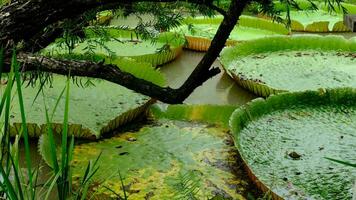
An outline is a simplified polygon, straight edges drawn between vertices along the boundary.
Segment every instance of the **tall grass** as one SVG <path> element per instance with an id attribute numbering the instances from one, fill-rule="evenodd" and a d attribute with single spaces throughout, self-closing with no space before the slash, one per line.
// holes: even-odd
<path id="1" fill-rule="evenodd" d="M 58 99 L 55 107 L 50 115 L 46 107 L 47 132 L 49 140 L 51 157 L 53 165 L 51 169 L 52 175 L 40 188 L 38 185 L 38 169 L 33 167 L 30 152 L 30 144 L 26 120 L 26 113 L 24 105 L 24 98 L 22 92 L 22 80 L 19 71 L 20 64 L 17 62 L 15 50 L 13 53 L 11 63 L 11 69 L 9 73 L 5 74 L 2 73 L 4 65 L 3 49 L 0 49 L 0 77 L 5 75 L 7 79 L 7 84 L 3 92 L 0 90 L 1 97 L 0 108 L 0 124 L 1 128 L 0 132 L 1 152 L 0 156 L 2 164 L 0 166 L 0 198 L 13 200 L 36 199 L 53 199 L 53 193 L 57 193 L 57 198 L 61 200 L 68 199 L 85 199 L 93 176 L 98 171 L 98 161 L 101 155 L 93 162 L 89 162 L 81 180 L 74 191 L 72 185 L 71 161 L 73 157 L 74 137 L 69 137 L 68 127 L 70 88 L 70 79 L 68 76 L 66 85 Z M 18 103 L 21 115 L 21 129 L 19 135 L 16 135 L 14 141 L 10 137 L 11 118 L 10 116 L 12 99 L 12 95 L 17 95 Z M 57 106 L 64 93 L 65 90 L 65 106 L 62 132 L 60 137 L 57 136 L 52 127 L 51 121 Z M 19 150 L 19 138 L 23 138 L 25 162 L 24 168 L 20 163 Z M 56 143 L 62 143 L 58 148 Z"/>

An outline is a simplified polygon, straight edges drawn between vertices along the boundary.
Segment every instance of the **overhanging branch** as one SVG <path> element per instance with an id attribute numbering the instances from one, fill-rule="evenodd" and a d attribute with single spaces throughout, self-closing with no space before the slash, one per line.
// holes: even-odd
<path id="1" fill-rule="evenodd" d="M 58 74 L 85 77 L 90 77 L 102 79 L 118 84 L 135 91 L 166 103 L 173 104 L 182 103 L 186 97 L 190 95 L 190 87 L 184 88 L 173 89 L 169 87 L 160 87 L 150 82 L 136 77 L 126 72 L 122 71 L 115 65 L 108 65 L 101 63 L 97 63 L 89 61 L 78 61 L 53 58 L 24 53 L 20 53 L 18 56 L 18 61 L 22 63 L 21 72 L 41 70 L 39 71 L 50 72 Z M 218 68 L 213 68 L 201 76 L 195 81 L 200 83 L 200 85 L 210 78 L 221 72 Z M 9 72 L 10 66 L 8 61 L 6 66 L 5 64 L 4 72 Z"/>

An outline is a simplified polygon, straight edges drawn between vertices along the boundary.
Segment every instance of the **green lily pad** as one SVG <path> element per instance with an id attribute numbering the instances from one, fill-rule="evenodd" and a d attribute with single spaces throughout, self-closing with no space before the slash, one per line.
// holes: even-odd
<path id="1" fill-rule="evenodd" d="M 225 130 L 207 125 L 176 121 L 158 120 L 152 125 L 141 128 L 136 132 L 125 132 L 116 137 L 93 143 L 89 143 L 78 145 L 74 148 L 73 173 L 74 176 L 80 177 L 88 161 L 94 159 L 102 152 L 99 171 L 94 177 L 94 181 L 99 185 L 92 189 L 94 193 L 103 199 L 110 198 L 115 198 L 115 194 L 106 187 L 123 196 L 123 190 L 120 183 L 119 170 L 125 186 L 125 190 L 129 195 L 129 199 L 144 199 L 148 197 L 151 199 L 183 199 L 184 188 L 181 188 L 183 179 L 194 182 L 198 191 L 194 196 L 198 199 L 208 199 L 220 194 L 228 198 L 237 199 L 242 199 L 249 184 L 241 177 L 244 177 L 242 173 L 237 176 L 233 170 L 237 170 L 236 164 L 234 147 L 229 145 L 229 136 Z M 182 178 L 188 174 L 190 178 Z"/>
<path id="2" fill-rule="evenodd" d="M 298 36 L 294 37 L 279 37 L 262 39 L 245 43 L 233 48 L 225 49 L 221 54 L 221 61 L 227 73 L 241 85 L 258 95 L 265 96 L 284 91 L 292 91 L 315 90 L 321 88 L 356 87 L 356 55 L 354 52 L 356 48 L 356 43 L 352 40 L 348 40 L 338 37 Z"/>
<path id="3" fill-rule="evenodd" d="M 179 105 L 169 105 L 166 107 L 163 105 L 158 105 L 156 104 L 151 106 L 151 110 L 153 114 L 156 118 L 163 118 L 175 120 L 183 120 L 193 122 L 199 122 L 213 124 L 221 126 L 225 128 L 229 128 L 228 122 L 230 117 L 233 112 L 237 107 L 232 105 L 223 105 L 225 106 L 217 105 L 183 105 L 185 104 Z"/>
<path id="4" fill-rule="evenodd" d="M 312 6 L 311 1 L 305 0 L 295 0 L 294 2 L 298 5 L 299 9 L 292 7 L 293 8 L 288 8 L 286 2 L 274 1 L 274 7 L 276 11 L 281 12 L 281 17 L 286 19 L 287 15 L 287 11 L 290 9 L 291 27 L 292 31 L 315 32 L 350 32 L 350 29 L 344 25 L 343 21 L 343 17 L 344 13 L 343 8 L 345 8 L 348 14 L 356 14 L 356 5 L 350 3 L 340 2 L 329 2 L 332 4 L 327 4 L 322 1 L 312 1 L 315 6 L 316 6 L 317 10 Z M 332 11 L 327 7 L 331 5 L 335 8 Z"/>
<path id="5" fill-rule="evenodd" d="M 281 35 L 285 35 L 289 33 L 285 26 L 281 24 L 275 23 L 271 21 L 259 18 L 247 16 L 241 16 L 239 21 L 239 25 L 234 28 L 230 35 L 227 45 L 231 45 L 237 42 L 246 41 L 270 36 Z M 180 33 L 185 35 L 188 43 L 186 47 L 190 49 L 202 51 L 206 51 L 210 47 L 211 40 L 214 36 L 222 20 L 222 17 L 218 16 L 214 18 L 205 18 L 201 17 L 193 18 L 188 18 L 184 21 L 186 25 L 182 26 L 173 31 Z"/>
<path id="6" fill-rule="evenodd" d="M 343 25 L 343 15 L 341 14 L 331 14 L 326 11 L 320 10 L 316 11 L 291 11 L 290 14 L 292 21 L 291 27 L 293 31 L 319 32 L 330 32 L 334 31 L 343 32 L 347 32 L 351 31 L 345 26 L 341 26 Z M 284 13 L 282 13 L 282 16 L 287 15 Z"/>
<path id="7" fill-rule="evenodd" d="M 173 60 L 181 53 L 182 47 L 182 39 L 171 33 L 164 33 L 160 34 L 156 41 L 153 42 L 149 40 L 143 40 L 132 31 L 121 30 L 114 27 L 104 27 L 97 30 L 90 27 L 86 29 L 87 38 L 83 42 L 77 43 L 72 53 L 68 55 L 68 49 L 60 39 L 55 42 L 44 49 L 42 53 L 49 55 L 58 57 L 59 56 L 86 58 L 95 57 L 96 59 L 104 59 L 108 62 L 115 64 L 115 61 L 124 58 L 131 58 L 138 62 L 144 62 L 149 63 L 155 67 L 164 64 Z M 99 38 L 100 33 L 104 34 L 109 38 Z"/>
<path id="8" fill-rule="evenodd" d="M 95 79 L 77 78 L 70 84 L 69 119 L 69 133 L 82 138 L 93 139 L 98 138 L 103 134 L 111 131 L 143 114 L 150 103 L 150 98 L 136 93 L 121 86 L 105 81 Z M 53 75 L 52 83 L 44 85 L 43 90 L 44 96 L 42 92 L 35 98 L 41 86 L 38 82 L 35 86 L 25 87 L 26 81 L 22 89 L 24 98 L 24 103 L 29 133 L 33 137 L 37 137 L 42 134 L 47 132 L 46 124 L 45 105 L 47 106 L 50 117 L 56 105 L 57 100 L 65 87 L 67 78 L 59 75 Z M 14 94 L 11 113 L 11 120 L 12 126 L 11 130 L 12 134 L 18 134 L 21 128 L 21 118 L 17 95 Z M 59 101 L 58 105 L 54 113 L 51 121 L 54 125 L 55 131 L 60 133 L 62 129 L 62 124 L 64 116 L 65 96 L 64 94 Z"/>
<path id="9" fill-rule="evenodd" d="M 325 157 L 328 157 L 353 163 L 356 162 L 355 152 L 356 136 L 356 90 L 349 88 L 320 91 L 314 91 L 290 93 L 285 93 L 270 97 L 266 100 L 258 99 L 236 110 L 231 117 L 230 125 L 234 135 L 236 145 L 249 171 L 251 177 L 264 191 L 271 190 L 274 198 L 295 199 L 352 199 L 352 189 L 356 175 L 356 168 L 332 162 Z"/>

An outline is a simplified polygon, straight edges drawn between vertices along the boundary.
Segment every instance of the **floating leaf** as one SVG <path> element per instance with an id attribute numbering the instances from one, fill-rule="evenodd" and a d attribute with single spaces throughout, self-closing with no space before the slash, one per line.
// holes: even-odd
<path id="1" fill-rule="evenodd" d="M 326 37 L 318 36 L 297 36 L 293 37 L 274 37 L 261 39 L 244 43 L 232 48 L 227 48 L 222 51 L 220 60 L 225 70 L 230 76 L 236 80 L 238 84 L 258 95 L 265 96 L 285 91 L 292 91 L 315 90 L 322 88 L 356 87 L 356 62 L 355 58 L 356 42 L 352 40 L 348 40 L 341 37 L 331 36 Z"/>
<path id="2" fill-rule="evenodd" d="M 279 94 L 265 99 L 257 99 L 238 109 L 234 112 L 230 120 L 230 125 L 234 136 L 235 142 L 252 178 L 262 190 L 267 191 L 271 190 L 273 198 L 294 199 L 332 199 L 336 197 L 342 199 L 352 199 L 351 191 L 356 173 L 355 168 L 331 162 L 324 157 L 328 157 L 346 161 L 351 164 L 356 162 L 354 145 L 356 144 L 356 93 L 356 89 L 345 88 L 343 89 L 333 89 L 321 91 L 311 91 Z"/>

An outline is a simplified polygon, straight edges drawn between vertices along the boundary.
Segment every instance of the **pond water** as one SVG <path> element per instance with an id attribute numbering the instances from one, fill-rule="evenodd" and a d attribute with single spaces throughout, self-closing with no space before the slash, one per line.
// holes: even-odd
<path id="1" fill-rule="evenodd" d="M 190 104 L 213 104 L 224 105 L 228 104 L 233 105 L 241 105 L 251 100 L 256 97 L 251 93 L 243 89 L 236 84 L 223 70 L 218 60 L 214 62 L 213 66 L 218 67 L 223 71 L 214 77 L 205 82 L 202 86 L 198 87 L 183 103 Z M 161 71 L 165 74 L 168 83 L 170 87 L 176 88 L 180 87 L 187 78 L 204 55 L 204 52 L 197 52 L 186 50 L 185 49 L 181 55 L 178 58 L 172 62 L 162 66 Z"/>

